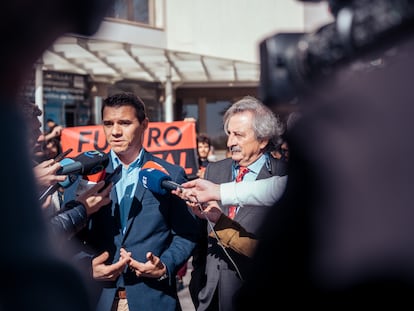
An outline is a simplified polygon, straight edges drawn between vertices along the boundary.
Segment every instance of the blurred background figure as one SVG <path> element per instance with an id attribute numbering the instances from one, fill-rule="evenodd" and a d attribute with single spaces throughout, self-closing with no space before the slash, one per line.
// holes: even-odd
<path id="1" fill-rule="evenodd" d="M 62 151 L 62 145 L 61 147 L 60 139 L 56 137 L 55 137 L 46 141 L 45 146 L 45 157 L 48 159 L 55 159 Z"/>
<path id="2" fill-rule="evenodd" d="M 210 152 L 212 148 L 211 142 L 209 137 L 205 134 L 200 133 L 197 137 L 197 147 L 198 163 L 199 169 L 197 175 L 200 178 L 204 178 L 204 173 L 207 166 L 210 162 L 209 157 L 211 158 Z"/>
<path id="3" fill-rule="evenodd" d="M 331 37 L 322 32 L 308 40 L 300 42 L 300 48 L 315 42 L 321 49 L 316 57 L 304 57 L 316 51 L 301 49 L 292 62 L 298 61 L 300 68 L 311 68 L 299 83 L 308 87 L 307 92 L 298 88 L 296 93 L 301 110 L 301 117 L 287 133 L 289 149 L 289 176 L 284 196 L 270 211 L 263 226 L 263 239 L 258 246 L 248 279 L 238 294 L 237 310 L 250 310 L 265 307 L 299 309 L 306 300 L 306 306 L 321 310 L 364 308 L 382 308 L 401 310 L 413 308 L 414 274 L 414 220 L 413 163 L 414 151 L 413 134 L 414 96 L 412 84 L 414 77 L 414 4 L 410 1 L 349 0 L 345 1 L 330 1 L 336 7 L 337 24 L 327 28 Z M 392 144 L 392 153 L 384 152 L 384 145 Z M 338 56 L 343 57 L 336 63 L 328 62 Z M 278 103 L 268 101 L 269 106 L 276 107 Z"/>
<path id="4" fill-rule="evenodd" d="M 75 267 L 59 256 L 49 238 L 48 229 L 41 210 L 33 168 L 33 150 L 29 149 L 27 131 L 31 126 L 26 123 L 18 104 L 21 100 L 20 93 L 35 63 L 55 40 L 66 33 L 75 33 L 87 36 L 95 33 L 112 1 L 102 0 L 64 0 L 60 1 L 48 0 L 31 1 L 30 0 L 2 1 L 0 13 L 0 33 L 3 41 L 7 47 L 0 50 L 0 104 L 1 108 L 0 121 L 1 132 L 11 144 L 3 144 L 0 157 L 3 164 L 2 173 L 3 183 L 0 189 L 0 195 L 2 199 L 0 227 L 2 231 L 0 238 L 0 244 L 5 251 L 1 257 L 3 273 L 10 281 L 2 290 L 0 305 L 1 310 L 32 310 L 91 311 L 91 290 L 86 277 Z"/>
<path id="5" fill-rule="evenodd" d="M 54 138 L 59 140 L 60 142 L 60 138 L 63 127 L 57 124 L 54 120 L 49 118 L 46 122 L 47 128 L 47 129 L 44 134 L 45 138 L 46 141 L 50 141 L 49 140 Z"/>
<path id="6" fill-rule="evenodd" d="M 288 161 L 289 157 L 289 153 L 288 146 L 286 141 L 283 141 L 282 143 L 278 145 L 275 149 L 270 152 L 273 157 L 280 160 L 284 161 Z"/>

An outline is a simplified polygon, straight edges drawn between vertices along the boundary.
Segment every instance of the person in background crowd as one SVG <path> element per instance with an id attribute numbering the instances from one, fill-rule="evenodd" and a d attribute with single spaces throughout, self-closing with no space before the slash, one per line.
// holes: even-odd
<path id="1" fill-rule="evenodd" d="M 288 117 L 286 121 L 286 125 L 285 127 L 286 129 L 284 133 L 281 137 L 281 140 L 277 141 L 274 142 L 275 148 L 275 149 L 271 151 L 271 155 L 276 158 L 281 160 L 288 161 L 289 159 L 289 149 L 288 144 L 286 140 L 287 131 L 289 131 L 293 126 L 300 118 L 300 113 L 299 111 L 295 111 L 290 113 L 289 113 Z"/>
<path id="2" fill-rule="evenodd" d="M 45 146 L 45 154 L 48 159 L 55 159 L 61 152 L 62 154 L 62 147 L 60 141 L 60 139 L 56 137 L 55 137 L 46 141 Z"/>
<path id="3" fill-rule="evenodd" d="M 140 169 L 154 161 L 167 170 L 173 181 L 180 183 L 187 181 L 184 168 L 167 162 L 146 151 L 143 147 L 143 139 L 149 123 L 144 102 L 137 96 L 131 93 L 119 93 L 110 96 L 103 101 L 101 113 L 104 132 L 111 149 L 109 153 L 110 161 L 106 169 L 108 173 L 122 164 L 122 178 L 113 188 L 111 196 L 113 200 L 112 205 L 93 214 L 88 226 L 82 232 L 81 241 L 85 246 L 85 252 L 90 252 L 92 274 L 100 287 L 96 309 L 100 311 L 131 310 L 181 310 L 180 303 L 178 298 L 175 278 L 177 271 L 189 258 L 199 236 L 199 229 L 196 216 L 192 214 L 183 200 L 171 194 L 161 195 L 152 192 L 140 183 L 138 176 Z"/>
<path id="4" fill-rule="evenodd" d="M 288 146 L 286 141 L 281 142 L 283 143 L 278 144 L 276 148 L 271 151 L 270 152 L 273 157 L 280 160 L 287 161 L 288 161 L 289 157 L 289 153 Z"/>
<path id="5" fill-rule="evenodd" d="M 215 183 L 229 182 L 235 180 L 240 171 L 247 173 L 242 181 L 260 179 L 278 175 L 286 175 L 285 165 L 268 155 L 269 142 L 272 138 L 281 134 L 282 128 L 280 122 L 270 110 L 254 97 L 246 96 L 230 106 L 223 118 L 225 131 L 228 136 L 227 145 L 233 156 L 216 162 L 211 162 L 207 167 L 204 178 Z M 215 238 L 208 236 L 208 249 L 198 249 L 203 256 L 204 262 L 200 261 L 193 269 L 201 271 L 201 275 L 205 274 L 206 280 L 199 289 L 197 310 L 234 310 L 233 297 L 243 283 L 244 275 L 250 267 L 251 261 L 249 257 L 240 254 L 232 250 L 224 251 Z M 259 238 L 259 229 L 268 208 L 264 206 L 234 207 L 234 214 L 229 213 L 232 209 L 228 206 L 220 206 L 223 212 L 242 226 L 246 231 Z M 196 288 L 192 289 L 197 292 Z"/>
<path id="6" fill-rule="evenodd" d="M 54 138 L 58 139 L 60 142 L 60 138 L 63 127 L 57 124 L 54 120 L 49 118 L 48 120 L 47 118 L 46 124 L 48 128 L 44 135 L 45 135 L 45 140 L 48 141 Z"/>
<path id="7" fill-rule="evenodd" d="M 197 135 L 197 149 L 198 163 L 199 169 L 197 175 L 200 178 L 204 178 L 204 173 L 206 168 L 209 163 L 210 162 L 208 158 L 210 153 L 211 147 L 211 142 L 209 137 L 205 134 L 201 134 Z"/>
<path id="8" fill-rule="evenodd" d="M 0 156 L 3 166 L 1 175 L 4 182 L 0 190 L 0 195 L 2 199 L 0 227 L 2 231 L 0 241 L 3 251 L 1 258 L 3 275 L 7 284 L 2 289 L 0 304 L 2 310 L 22 310 L 45 311 L 53 310 L 68 311 L 91 311 L 90 288 L 86 282 L 85 276 L 74 266 L 57 254 L 53 244 L 49 241 L 48 226 L 43 217 L 38 198 L 38 190 L 34 175 L 32 158 L 33 152 L 28 148 L 27 131 L 30 126 L 26 123 L 19 106 L 21 91 L 26 80 L 32 72 L 34 64 L 54 41 L 66 33 L 74 33 L 87 36 L 95 33 L 112 1 L 49 0 L 29 1 L 15 0 L 1 2 L 0 34 L 7 47 L 0 50 L 0 104 L 1 108 L 0 121 L 2 133 L 9 141 L 3 145 Z"/>

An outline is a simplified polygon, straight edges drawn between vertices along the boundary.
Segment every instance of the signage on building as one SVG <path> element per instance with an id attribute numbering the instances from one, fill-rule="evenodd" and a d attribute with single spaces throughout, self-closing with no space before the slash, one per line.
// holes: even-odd
<path id="1" fill-rule="evenodd" d="M 189 178 L 195 178 L 198 170 L 195 122 L 181 121 L 173 122 L 150 122 L 144 137 L 144 146 L 146 150 L 151 152 L 155 155 L 169 162 L 183 167 L 186 173 Z M 103 152 L 109 152 L 109 147 L 104 134 L 102 125 L 95 125 L 91 126 L 68 127 L 63 129 L 61 136 L 62 150 L 74 149 L 67 157 L 74 157 L 81 153 L 90 150 L 97 150 Z"/>

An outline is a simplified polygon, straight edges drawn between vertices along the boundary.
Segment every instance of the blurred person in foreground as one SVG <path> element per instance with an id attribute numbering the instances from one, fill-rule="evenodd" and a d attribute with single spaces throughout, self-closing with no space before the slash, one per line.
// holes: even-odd
<path id="1" fill-rule="evenodd" d="M 86 191 L 80 194 L 77 198 L 63 205 L 59 200 L 53 202 L 52 199 L 58 194 L 58 190 L 48 195 L 40 201 L 44 215 L 49 225 L 52 234 L 52 238 L 60 244 L 66 240 L 68 240 L 85 226 L 89 216 L 111 202 L 109 195 L 112 185 L 110 185 L 105 189 L 103 189 L 104 183 L 102 180 L 98 185 L 95 185 Z M 41 124 L 38 118 L 43 113 L 36 104 L 27 101 L 23 101 L 20 105 L 25 122 L 28 126 L 28 136 L 29 148 L 34 151 L 38 151 L 44 140 L 44 136 L 40 131 Z M 53 159 L 48 159 L 34 166 L 34 171 L 37 185 L 42 192 L 55 184 L 66 182 L 69 176 L 56 174 L 61 167 L 61 164 Z M 62 243 L 67 247 L 68 243 Z"/>
<path id="2" fill-rule="evenodd" d="M 180 183 L 187 181 L 184 169 L 159 158 L 145 150 L 143 146 L 144 135 L 149 123 L 144 102 L 133 93 L 117 93 L 106 98 L 103 102 L 101 113 L 104 133 L 110 148 L 107 172 L 111 172 L 116 167 L 122 164 L 122 178 L 113 188 L 111 195 L 113 201 L 111 205 L 100 210 L 91 216 L 89 224 L 79 237 L 85 246 L 85 252 L 90 252 L 92 274 L 100 288 L 97 299 L 96 309 L 100 311 L 131 310 L 152 310 L 168 311 L 182 310 L 178 298 L 175 278 L 177 271 L 189 258 L 198 238 L 199 230 L 196 218 L 181 199 L 168 193 L 164 195 L 153 193 L 142 184 L 139 178 L 139 173 L 142 168 L 152 162 L 156 162 L 164 168 L 175 182 Z"/>
<path id="3" fill-rule="evenodd" d="M 18 105 L 20 92 L 35 62 L 50 45 L 60 36 L 66 33 L 74 33 L 90 35 L 96 31 L 111 1 L 91 1 L 69 0 L 55 1 L 50 0 L 28 1 L 16 0 L 14 1 L 3 1 L 1 6 L 0 31 L 5 47 L 0 52 L 2 63 L 0 67 L 0 104 L 1 108 L 0 121 L 2 133 L 12 144 L 4 144 L 0 154 L 0 159 L 3 164 L 2 173 L 3 182 L 0 193 L 2 199 L 0 227 L 2 231 L 0 243 L 4 251 L 1 257 L 2 274 L 8 279 L 7 286 L 3 286 L 0 302 L 0 310 L 68 310 L 86 311 L 91 310 L 90 292 L 83 275 L 74 267 L 57 255 L 48 236 L 47 225 L 44 221 L 38 198 L 31 157 L 27 142 L 27 127 Z"/>
<path id="4" fill-rule="evenodd" d="M 289 153 L 289 177 L 285 193 L 267 216 L 263 231 L 264 238 L 257 248 L 252 269 L 237 298 L 237 310 L 249 310 L 269 307 L 296 309 L 306 307 L 321 310 L 347 310 L 356 308 L 404 310 L 413 308 L 414 276 L 414 196 L 413 185 L 414 167 L 413 163 L 414 151 L 413 133 L 414 95 L 412 82 L 414 78 L 414 8 L 411 1 L 356 1 L 344 1 L 351 4 L 342 15 L 340 10 L 338 17 L 369 17 L 369 23 L 362 23 L 350 29 L 357 31 L 354 35 L 374 39 L 374 43 L 339 66 L 331 69 L 329 79 L 314 85 L 312 92 L 301 98 L 301 116 L 288 135 Z M 396 22 L 396 27 L 378 37 L 370 35 L 372 25 L 384 25 L 391 20 Z M 392 146 L 392 152 L 384 152 L 384 146 Z"/>
<path id="5" fill-rule="evenodd" d="M 284 164 L 270 156 L 268 152 L 270 139 L 281 134 L 282 128 L 280 122 L 270 110 L 254 97 L 246 96 L 234 103 L 226 112 L 223 118 L 225 132 L 228 136 L 227 146 L 231 152 L 231 157 L 216 162 L 212 162 L 206 167 L 205 178 L 215 183 L 229 182 L 234 180 L 242 182 L 265 178 L 277 175 L 286 175 Z M 232 250 L 222 248 L 219 242 L 215 237 L 208 236 L 210 229 L 206 224 L 207 247 L 200 242 L 197 251 L 197 261 L 193 260 L 194 269 L 190 286 L 190 290 L 198 294 L 197 310 L 234 310 L 234 295 L 243 283 L 245 275 L 251 264 L 251 259 Z M 224 213 L 239 223 L 246 231 L 260 239 L 258 232 L 266 212 L 271 206 L 219 206 Z M 245 178 L 237 177 L 243 170 Z M 232 209 L 234 213 L 229 213 Z"/>

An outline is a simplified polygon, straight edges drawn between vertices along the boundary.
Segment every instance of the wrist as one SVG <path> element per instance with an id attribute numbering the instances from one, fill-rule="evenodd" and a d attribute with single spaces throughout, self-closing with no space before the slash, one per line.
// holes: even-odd
<path id="1" fill-rule="evenodd" d="M 169 277 L 167 269 L 164 263 L 163 265 L 163 269 L 164 273 L 156 280 L 161 281 L 167 279 Z"/>

